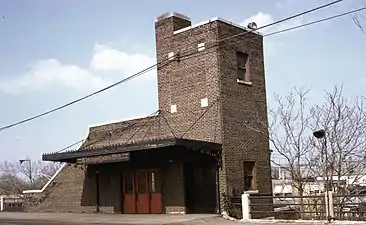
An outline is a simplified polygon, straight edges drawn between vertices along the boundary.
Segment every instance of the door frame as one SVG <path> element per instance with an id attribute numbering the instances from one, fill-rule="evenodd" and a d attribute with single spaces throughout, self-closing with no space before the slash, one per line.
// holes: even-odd
<path id="1" fill-rule="evenodd" d="M 122 172 L 122 183 L 121 181 L 122 190 L 121 188 L 122 194 L 121 198 L 122 204 L 122 208 L 121 213 L 126 214 L 161 214 L 164 212 L 163 207 L 163 189 L 162 185 L 163 183 L 162 178 L 163 178 L 162 174 L 162 170 L 157 168 L 148 168 L 144 169 L 127 170 Z M 146 174 L 146 194 L 148 198 L 148 213 L 138 213 L 138 199 L 139 195 L 138 190 L 138 174 L 142 172 Z M 126 213 L 125 207 L 126 195 L 126 174 L 130 174 L 133 173 L 133 193 L 128 195 L 133 195 L 134 202 L 132 206 L 134 210 L 130 210 L 131 212 Z M 157 190 L 156 186 L 155 188 L 158 192 L 152 192 L 152 173 L 159 175 L 153 178 L 160 180 L 154 183 L 156 183 L 160 186 Z M 158 204 L 160 209 L 156 210 L 152 210 L 153 204 L 153 198 L 157 200 L 157 206 Z"/>

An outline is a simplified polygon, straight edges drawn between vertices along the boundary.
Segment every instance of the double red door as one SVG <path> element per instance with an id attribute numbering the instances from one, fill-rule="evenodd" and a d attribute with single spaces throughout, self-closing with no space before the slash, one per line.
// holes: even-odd
<path id="1" fill-rule="evenodd" d="M 160 170 L 150 169 L 148 170 L 139 170 L 131 172 L 125 172 L 123 175 L 123 212 L 126 214 L 160 214 L 163 212 L 162 207 L 161 180 Z"/>

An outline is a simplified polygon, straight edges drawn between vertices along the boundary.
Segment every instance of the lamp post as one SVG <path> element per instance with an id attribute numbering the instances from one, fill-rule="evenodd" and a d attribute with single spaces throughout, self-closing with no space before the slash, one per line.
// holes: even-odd
<path id="1" fill-rule="evenodd" d="M 23 159 L 25 160 L 19 160 L 20 164 L 23 164 L 23 162 L 28 162 L 29 164 L 29 175 L 30 183 L 31 187 L 33 187 L 32 172 L 32 165 L 31 160 L 27 159 Z"/>
<path id="2" fill-rule="evenodd" d="M 332 217 L 331 218 L 330 211 L 329 187 L 329 183 L 328 164 L 328 158 L 327 145 L 326 134 L 325 130 L 322 129 L 314 132 L 313 131 L 313 136 L 318 139 L 322 139 L 324 140 L 321 151 L 322 156 L 325 155 L 325 167 L 326 183 L 325 187 L 327 211 L 328 213 L 327 217 L 328 221 L 331 221 Z"/>
<path id="3" fill-rule="evenodd" d="M 324 154 L 325 158 L 325 165 L 326 185 L 326 190 L 328 190 L 329 186 L 328 182 L 329 182 L 328 165 L 328 158 L 327 145 L 326 134 L 324 130 L 320 130 L 313 132 L 313 136 L 318 139 L 322 139 L 324 140 L 321 151 L 322 157 Z"/>

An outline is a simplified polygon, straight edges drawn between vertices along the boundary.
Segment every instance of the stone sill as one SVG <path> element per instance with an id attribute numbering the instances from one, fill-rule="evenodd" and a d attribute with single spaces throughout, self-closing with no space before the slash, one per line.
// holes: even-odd
<path id="1" fill-rule="evenodd" d="M 252 82 L 248 81 L 250 82 L 246 81 L 245 81 L 238 79 L 237 78 L 237 83 L 246 85 L 251 86 L 253 85 Z"/>

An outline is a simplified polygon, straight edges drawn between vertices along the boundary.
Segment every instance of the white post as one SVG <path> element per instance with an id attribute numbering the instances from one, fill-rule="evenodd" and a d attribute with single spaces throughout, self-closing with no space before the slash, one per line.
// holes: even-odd
<path id="1" fill-rule="evenodd" d="M 328 218 L 330 214 L 329 213 L 329 200 L 328 202 L 329 198 L 329 195 L 327 189 L 324 194 L 325 194 L 325 207 L 326 211 L 325 209 L 326 213 L 326 218 Z"/>
<path id="2" fill-rule="evenodd" d="M 332 220 L 334 217 L 334 202 L 333 195 L 333 191 L 329 191 L 328 194 L 329 192 L 328 196 L 329 202 L 328 200 L 329 204 L 329 215 Z"/>
<path id="3" fill-rule="evenodd" d="M 249 220 L 251 219 L 250 206 L 250 200 L 249 198 L 250 194 L 244 193 L 244 195 L 243 193 L 241 197 L 242 205 L 242 210 L 243 220 Z"/>
<path id="4" fill-rule="evenodd" d="M 249 191 L 245 191 L 244 194 L 243 193 L 241 197 L 242 203 L 242 208 L 243 220 L 249 220 L 251 219 L 251 215 L 250 198 L 250 194 L 257 194 L 260 192 L 257 190 L 253 190 Z"/>
<path id="5" fill-rule="evenodd" d="M 0 196 L 0 211 L 1 213 L 4 209 L 4 196 Z"/>

